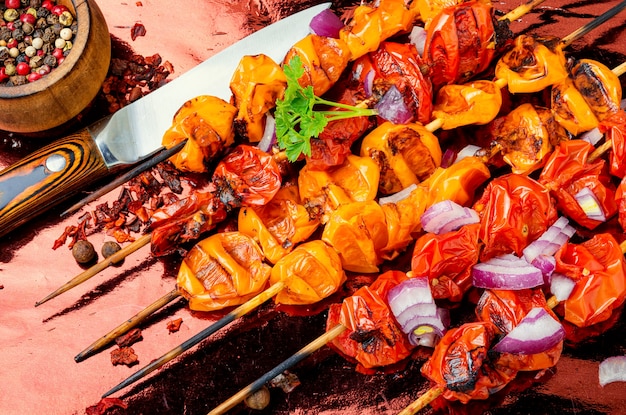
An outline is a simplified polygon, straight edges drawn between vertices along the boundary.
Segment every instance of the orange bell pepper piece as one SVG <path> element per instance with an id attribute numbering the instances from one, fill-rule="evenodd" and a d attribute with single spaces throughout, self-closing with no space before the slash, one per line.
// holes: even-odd
<path id="1" fill-rule="evenodd" d="M 500 88 L 493 82 L 483 80 L 479 80 L 468 84 L 458 85 L 457 84 L 445 85 L 438 91 L 435 104 L 433 110 L 433 117 L 443 121 L 442 129 L 447 130 L 463 126 L 474 124 L 481 125 L 489 123 L 497 116 L 500 111 L 502 103 L 502 94 Z"/>
<path id="2" fill-rule="evenodd" d="M 188 253 L 181 264 L 177 278 L 177 285 L 180 292 L 189 302 L 190 309 L 200 311 L 211 311 L 241 304 L 264 290 L 270 277 L 271 267 L 263 262 L 264 258 L 262 251 L 253 239 L 239 232 L 226 232 L 213 235 L 197 243 Z"/>
<path id="3" fill-rule="evenodd" d="M 233 121 L 237 112 L 237 108 L 221 99 L 213 96 L 203 95 L 194 98 L 186 102 L 177 112 L 174 117 L 172 126 L 166 131 L 162 139 L 162 143 L 167 149 L 187 139 L 185 146 L 175 155 L 169 159 L 180 171 L 202 173 L 208 171 L 207 167 L 210 162 L 222 154 L 226 148 L 234 144 L 234 136 Z"/>
<path id="4" fill-rule="evenodd" d="M 230 81 L 230 88 L 233 93 L 233 103 L 238 109 L 238 113 L 234 121 L 236 129 L 240 136 L 246 138 L 251 142 L 259 142 L 264 134 L 266 113 L 274 107 L 277 99 L 282 99 L 287 82 L 281 67 L 268 56 L 262 54 L 253 56 L 243 56 Z"/>
<path id="5" fill-rule="evenodd" d="M 341 266 L 341 262 L 336 252 L 329 246 L 318 239 L 299 245 L 291 252 L 277 262 L 272 269 L 270 279 L 272 285 L 281 281 L 287 286 L 275 296 L 275 302 L 279 304 L 300 305 L 313 304 L 336 292 L 347 279 Z"/>

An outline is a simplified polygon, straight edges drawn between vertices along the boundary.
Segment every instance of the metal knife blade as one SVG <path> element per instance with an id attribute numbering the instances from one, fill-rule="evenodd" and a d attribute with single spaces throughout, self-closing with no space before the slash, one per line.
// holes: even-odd
<path id="1" fill-rule="evenodd" d="M 113 114 L 76 133 L 72 134 L 46 146 L 0 172 L 0 236 L 4 235 L 99 180 L 127 166 L 140 162 L 162 148 L 161 141 L 164 133 L 171 125 L 174 115 L 185 102 L 200 95 L 213 95 L 229 101 L 231 94 L 228 84 L 242 56 L 264 53 L 279 63 L 291 46 L 309 33 L 309 23 L 314 16 L 329 7 L 331 3 L 325 3 L 304 10 L 257 31 L 213 56 L 174 80 Z"/>

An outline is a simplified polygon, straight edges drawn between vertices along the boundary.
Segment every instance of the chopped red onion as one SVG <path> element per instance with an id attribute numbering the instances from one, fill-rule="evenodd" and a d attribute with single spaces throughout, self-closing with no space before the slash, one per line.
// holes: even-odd
<path id="1" fill-rule="evenodd" d="M 600 132 L 600 131 L 597 127 L 580 135 L 579 139 L 589 142 L 592 146 L 596 146 L 596 145 L 603 137 L 603 133 Z"/>
<path id="2" fill-rule="evenodd" d="M 330 9 L 325 9 L 317 15 L 313 17 L 310 23 L 310 28 L 313 33 L 320 36 L 335 38 L 339 38 L 339 32 L 344 26 L 344 25 L 340 18 Z"/>
<path id="3" fill-rule="evenodd" d="M 550 287 L 550 291 L 555 297 L 559 302 L 567 300 L 571 294 L 576 284 L 574 280 L 561 273 L 553 273 L 551 276 Z"/>
<path id="4" fill-rule="evenodd" d="M 544 284 L 544 279 L 542 271 L 530 264 L 524 259 L 511 254 L 504 254 L 486 261 L 474 265 L 471 272 L 474 286 L 480 288 L 517 290 L 536 287 Z"/>
<path id="5" fill-rule="evenodd" d="M 539 255 L 553 256 L 575 233 L 575 228 L 570 225 L 568 219 L 564 217 L 559 217 L 539 238 L 529 244 L 523 251 L 523 255 L 526 261 L 534 265 L 533 262 Z"/>
<path id="6" fill-rule="evenodd" d="M 442 156 L 441 166 L 442 168 L 446 168 L 450 166 L 455 162 L 457 155 L 452 149 L 448 148 L 449 149 L 446 149 Z"/>
<path id="7" fill-rule="evenodd" d="M 395 124 L 405 124 L 412 120 L 414 116 L 406 104 L 403 96 L 396 86 L 392 85 L 389 89 L 378 102 L 375 107 L 380 117 Z"/>
<path id="8" fill-rule="evenodd" d="M 364 86 L 363 84 L 365 94 L 367 98 L 371 97 L 373 92 L 373 84 L 375 76 L 375 71 L 372 69 L 367 72 L 364 78 Z"/>
<path id="9" fill-rule="evenodd" d="M 409 35 L 409 42 L 413 44 L 416 48 L 420 56 L 423 57 L 424 55 L 425 44 L 427 36 L 427 31 L 423 27 L 419 26 L 414 26 L 411 31 Z"/>
<path id="10" fill-rule="evenodd" d="M 428 277 L 415 277 L 405 281 L 390 290 L 387 299 L 390 308 L 402 330 L 408 337 L 411 344 L 433 347 L 436 340 L 444 334 L 449 323 L 449 315 L 447 311 L 436 306 L 430 288 Z"/>
<path id="11" fill-rule="evenodd" d="M 606 217 L 599 202 L 597 198 L 591 189 L 584 187 L 574 196 L 576 200 L 581 208 L 585 213 L 589 219 L 596 220 L 602 222 L 606 222 Z"/>
<path id="12" fill-rule="evenodd" d="M 470 144 L 462 148 L 457 154 L 455 161 L 455 163 L 460 161 L 465 158 L 470 157 L 475 157 L 478 152 L 482 150 L 482 148 L 478 146 Z"/>
<path id="13" fill-rule="evenodd" d="M 468 224 L 479 223 L 480 219 L 478 213 L 474 210 L 470 208 L 462 206 L 451 200 L 445 200 L 432 205 L 421 215 L 420 220 L 424 230 L 431 233 L 440 234 L 457 230 L 461 227 Z"/>
<path id="14" fill-rule="evenodd" d="M 532 261 L 531 265 L 537 268 L 541 271 L 544 278 L 544 284 L 550 284 L 552 275 L 556 267 L 556 260 L 554 256 L 548 255 L 540 254 Z"/>
<path id="15" fill-rule="evenodd" d="M 529 355 L 539 353 L 547 350 L 553 347 L 563 340 L 565 336 L 565 332 L 562 325 L 542 307 L 535 307 L 529 311 L 525 317 L 520 321 L 518 325 L 500 340 L 492 349 L 497 352 Z"/>
<path id="16" fill-rule="evenodd" d="M 409 197 L 413 190 L 417 188 L 417 184 L 412 184 L 397 193 L 385 197 L 379 198 L 378 205 L 382 205 L 390 203 L 397 203 Z"/>
<path id="17" fill-rule="evenodd" d="M 610 383 L 617 382 L 626 382 L 626 356 L 613 356 L 602 361 L 599 366 L 599 382 L 602 387 Z"/>
<path id="18" fill-rule="evenodd" d="M 263 151 L 269 153 L 271 149 L 276 142 L 276 135 L 275 120 L 273 116 L 267 113 L 266 117 L 264 133 L 261 139 L 257 145 L 258 148 Z"/>

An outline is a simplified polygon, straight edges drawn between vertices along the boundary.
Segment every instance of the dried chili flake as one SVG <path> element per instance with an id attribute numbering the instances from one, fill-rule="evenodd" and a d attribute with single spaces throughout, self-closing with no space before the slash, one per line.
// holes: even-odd
<path id="1" fill-rule="evenodd" d="M 127 366 L 131 366 L 138 363 L 138 357 L 135 353 L 133 347 L 121 347 L 111 351 L 111 361 L 113 365 L 118 365 L 122 364 Z"/>
<path id="2" fill-rule="evenodd" d="M 146 32 L 146 30 L 143 24 L 139 23 L 135 23 L 135 24 L 131 30 L 131 38 L 134 42 L 138 36 L 145 36 Z"/>
<path id="3" fill-rule="evenodd" d="M 85 409 L 86 415 L 102 415 L 112 408 L 117 407 L 124 409 L 128 409 L 128 405 L 125 402 L 118 398 L 114 398 L 106 397 L 108 398 L 103 398 L 95 405 L 89 407 Z"/>
<path id="4" fill-rule="evenodd" d="M 179 319 L 172 320 L 167 323 L 167 328 L 170 333 L 176 332 L 179 330 L 182 323 L 182 318 L 177 318 Z"/>
<path id="5" fill-rule="evenodd" d="M 141 330 L 137 328 L 131 330 L 123 335 L 116 338 L 115 340 L 116 344 L 120 347 L 128 347 L 137 342 L 143 339 Z"/>

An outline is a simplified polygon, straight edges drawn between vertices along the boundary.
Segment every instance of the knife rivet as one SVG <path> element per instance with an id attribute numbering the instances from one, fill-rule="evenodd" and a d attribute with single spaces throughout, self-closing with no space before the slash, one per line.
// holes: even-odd
<path id="1" fill-rule="evenodd" d="M 65 157 L 62 156 L 58 154 L 53 154 L 46 159 L 45 164 L 46 167 L 49 171 L 54 172 L 58 172 L 65 168 L 67 163 Z"/>

